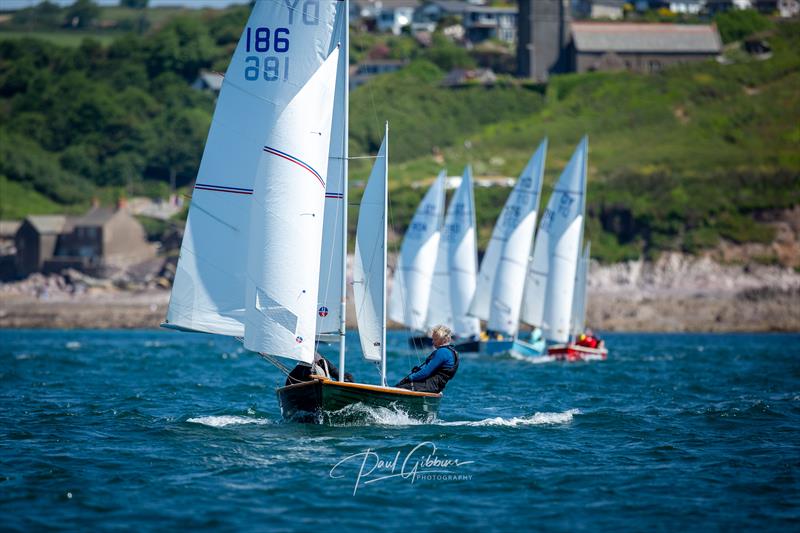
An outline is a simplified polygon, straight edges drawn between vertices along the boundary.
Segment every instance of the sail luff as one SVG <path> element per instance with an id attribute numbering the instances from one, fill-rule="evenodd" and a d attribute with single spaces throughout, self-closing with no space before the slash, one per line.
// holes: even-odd
<path id="1" fill-rule="evenodd" d="M 467 338 L 480 334 L 480 324 L 478 319 L 467 315 L 467 311 L 474 294 L 477 277 L 477 249 L 472 172 L 471 167 L 467 166 L 462 177 L 462 182 L 451 203 L 452 216 L 448 209 L 447 227 L 448 241 L 448 261 L 450 277 L 450 303 L 453 314 L 453 331 L 458 337 Z"/>

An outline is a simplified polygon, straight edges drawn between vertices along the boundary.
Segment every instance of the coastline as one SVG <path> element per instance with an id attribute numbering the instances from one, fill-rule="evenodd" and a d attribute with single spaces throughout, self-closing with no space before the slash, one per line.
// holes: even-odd
<path id="1" fill-rule="evenodd" d="M 654 262 L 634 261 L 609 265 L 592 264 L 588 284 L 587 325 L 599 331 L 662 332 L 800 332 L 800 273 L 790 268 L 760 265 L 723 265 L 707 257 L 696 257 L 679 254 L 666 254 Z M 90 287 L 82 291 L 66 290 L 55 283 L 48 283 L 48 292 L 18 283 L 0 285 L 0 329 L 140 329 L 157 328 L 165 318 L 170 292 L 163 288 L 125 290 L 108 286 Z M 348 297 L 348 329 L 356 328 L 352 297 Z M 390 329 L 401 329 L 398 324 L 389 323 Z"/>

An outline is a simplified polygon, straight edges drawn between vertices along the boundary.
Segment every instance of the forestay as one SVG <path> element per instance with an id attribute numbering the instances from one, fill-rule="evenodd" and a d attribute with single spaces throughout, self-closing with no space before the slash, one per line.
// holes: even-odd
<path id="1" fill-rule="evenodd" d="M 509 196 L 495 226 L 480 268 L 475 294 L 470 309 L 470 314 L 488 322 L 487 329 L 514 336 L 517 332 L 523 293 L 520 289 L 524 284 L 533 238 L 545 164 L 547 144 L 545 139 L 530 159 Z"/>
<path id="2" fill-rule="evenodd" d="M 292 100 L 329 54 L 334 16 L 339 3 L 327 1 L 306 5 L 305 11 L 298 6 L 276 1 L 259 1 L 254 7 L 227 70 L 214 114 L 194 189 L 165 326 L 232 336 L 244 336 L 245 292 L 245 268 L 248 258 L 250 211 L 255 181 L 267 136 L 282 109 Z"/>
<path id="3" fill-rule="evenodd" d="M 441 223 L 444 215 L 446 172 L 442 171 L 431 186 L 418 207 L 410 223 L 402 243 L 393 280 L 389 312 L 389 318 L 414 330 L 426 330 L 426 322 L 433 278 L 439 248 Z"/>
<path id="4" fill-rule="evenodd" d="M 588 139 L 584 136 L 558 181 L 542 218 L 535 242 L 533 259 L 529 268 L 526 283 L 523 310 L 523 320 L 527 323 L 540 326 L 546 339 L 555 342 L 568 342 L 576 271 L 583 230 Z"/>
<path id="5" fill-rule="evenodd" d="M 371 361 L 381 361 L 385 348 L 386 229 L 387 161 L 387 137 L 384 137 L 361 201 L 358 220 L 353 271 L 353 287 L 355 310 L 362 350 L 365 358 Z"/>
<path id="6" fill-rule="evenodd" d="M 322 229 L 326 185 L 323 175 L 317 170 L 327 168 L 336 74 L 339 51 L 338 47 L 273 122 L 264 147 L 264 155 L 257 173 L 259 177 L 254 186 L 246 299 L 245 347 L 252 350 L 312 363 L 314 357 Z"/>

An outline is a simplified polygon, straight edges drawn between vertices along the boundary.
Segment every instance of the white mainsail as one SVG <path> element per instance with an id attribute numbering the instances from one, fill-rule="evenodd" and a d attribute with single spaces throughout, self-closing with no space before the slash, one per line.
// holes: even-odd
<path id="1" fill-rule="evenodd" d="M 418 207 L 410 223 L 401 246 L 394 275 L 389 311 L 389 318 L 414 330 L 425 330 L 433 275 L 439 249 L 440 229 L 444 213 L 446 172 L 442 171 L 428 190 Z"/>
<path id="2" fill-rule="evenodd" d="M 534 254 L 528 270 L 523 303 L 522 320 L 529 324 L 541 327 L 545 338 L 554 342 L 567 342 L 569 336 L 575 278 L 583 231 L 588 143 L 588 138 L 583 137 L 557 183 L 542 218 L 534 247 Z"/>
<path id="3" fill-rule="evenodd" d="M 193 193 L 165 325 L 174 328 L 241 337 L 244 333 L 245 295 L 245 267 L 248 255 L 250 214 L 254 185 L 267 135 L 280 111 L 290 102 L 329 55 L 334 17 L 338 6 L 336 2 L 325 2 L 315 5 L 314 15 L 289 6 L 284 2 L 257 2 L 254 7 L 227 70 L 211 125 Z M 270 54 L 261 53 L 269 44 Z"/>
<path id="4" fill-rule="evenodd" d="M 449 240 L 445 238 L 446 231 L 442 225 L 436 260 L 433 272 L 426 321 L 426 330 L 440 324 L 453 328 L 453 314 L 450 295 L 450 283 Z"/>
<path id="5" fill-rule="evenodd" d="M 571 323 L 571 334 L 574 336 L 581 334 L 585 329 L 586 297 L 587 299 L 587 281 L 590 262 L 590 242 L 586 242 L 583 254 L 579 261 L 576 274 L 574 298 L 573 299 Z"/>
<path id="6" fill-rule="evenodd" d="M 473 187 L 471 166 L 467 166 L 464 171 L 461 184 L 454 195 L 447 213 L 444 225 L 444 238 L 447 242 L 447 256 L 450 279 L 450 303 L 453 314 L 453 332 L 462 339 L 480 334 L 480 324 L 478 319 L 467 314 L 468 308 L 474 295 L 477 278 L 477 244 Z"/>
<path id="7" fill-rule="evenodd" d="M 346 262 L 347 188 L 348 126 L 348 61 L 346 55 L 342 55 L 338 64 L 334 102 L 333 120 L 327 172 L 322 248 L 320 260 L 320 272 L 317 315 L 317 335 L 328 339 L 343 333 L 343 318 L 345 293 L 344 270 Z M 340 43 L 345 47 L 347 42 L 348 18 L 346 9 L 340 9 L 337 13 L 331 51 Z M 343 47 L 340 53 L 347 53 Z"/>
<path id="8" fill-rule="evenodd" d="M 487 321 L 487 329 L 512 336 L 517 334 L 523 292 L 519 289 L 524 285 L 533 238 L 546 158 L 547 143 L 545 139 L 530 159 L 509 196 L 495 226 L 480 268 L 475 295 L 470 307 L 470 314 Z"/>
<path id="9" fill-rule="evenodd" d="M 324 178 L 317 169 L 327 169 L 337 67 L 339 52 L 337 47 L 274 121 L 264 148 L 265 155 L 258 169 L 251 212 L 250 251 L 247 265 L 246 312 L 244 344 L 247 349 L 281 356 L 309 363 L 314 360 L 321 244 L 326 184 Z"/>
<path id="10" fill-rule="evenodd" d="M 388 132 L 382 143 L 361 200 L 358 220 L 353 271 L 353 288 L 355 309 L 362 351 L 365 359 L 376 362 L 385 360 L 386 288 L 386 228 Z"/>

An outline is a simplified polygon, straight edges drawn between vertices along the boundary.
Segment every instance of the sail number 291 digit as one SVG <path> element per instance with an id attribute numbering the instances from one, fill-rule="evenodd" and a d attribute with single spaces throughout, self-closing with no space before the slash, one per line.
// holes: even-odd
<path id="1" fill-rule="evenodd" d="M 246 33 L 245 52 L 271 52 L 275 54 L 282 54 L 288 52 L 290 45 L 289 37 L 290 29 L 283 27 L 272 29 L 265 27 L 252 28 L 248 27 Z M 289 55 L 270 55 L 260 56 L 250 55 L 245 58 L 246 65 L 244 72 L 246 80 L 251 81 L 262 79 L 268 81 L 274 81 L 281 78 L 286 82 L 289 72 Z"/>

